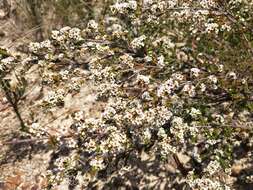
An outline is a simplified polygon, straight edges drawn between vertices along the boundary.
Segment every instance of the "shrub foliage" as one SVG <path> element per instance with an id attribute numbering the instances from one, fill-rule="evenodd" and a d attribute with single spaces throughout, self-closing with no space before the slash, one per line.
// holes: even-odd
<path id="1" fill-rule="evenodd" d="M 65 27 L 57 31 L 52 31 L 51 38 L 40 43 L 36 42 L 29 45 L 30 52 L 24 58 L 10 55 L 5 50 L 1 50 L 1 58 L 0 73 L 2 89 L 6 91 L 6 77 L 15 74 L 17 83 L 9 80 L 8 90 L 14 94 L 24 90 L 23 86 L 29 82 L 25 74 L 35 67 L 39 69 L 41 85 L 48 90 L 38 105 L 46 112 L 61 109 L 64 105 L 65 96 L 79 92 L 83 85 L 90 81 L 97 89 L 96 100 L 103 103 L 104 109 L 100 116 L 87 117 L 83 110 L 71 113 L 72 122 L 66 130 L 59 126 L 59 130 L 71 131 L 71 135 L 67 136 L 62 133 L 50 134 L 49 130 L 50 126 L 41 126 L 39 120 L 24 124 L 30 136 L 47 137 L 53 139 L 56 151 L 60 152 L 64 146 L 68 151 L 63 155 L 59 154 L 53 165 L 53 169 L 49 171 L 49 188 L 67 178 L 73 180 L 80 176 L 84 188 L 100 187 L 103 181 L 105 189 L 114 186 L 132 186 L 127 183 L 129 173 L 136 172 L 136 181 L 145 188 L 162 188 L 158 185 L 165 177 L 169 182 L 166 188 L 211 189 L 235 189 L 237 184 L 252 183 L 252 173 L 241 174 L 235 177 L 231 171 L 232 167 L 242 156 L 246 163 L 252 162 L 253 124 L 252 120 L 253 106 L 253 42 L 252 20 L 253 16 L 253 3 L 249 0 L 203 0 L 199 1 L 187 0 L 118 0 L 104 2 L 107 8 L 102 19 L 90 20 L 84 29 Z M 143 160 L 144 154 L 151 159 L 150 163 L 157 167 L 153 174 L 158 176 L 158 182 L 152 185 L 148 178 L 148 171 L 138 172 L 142 165 L 135 164 Z M 171 159 L 175 160 L 177 171 L 171 173 L 167 171 L 165 176 L 159 176 L 156 171 L 164 171 Z M 183 163 L 179 155 L 187 157 L 187 163 Z M 122 185 L 116 179 L 123 181 Z"/>

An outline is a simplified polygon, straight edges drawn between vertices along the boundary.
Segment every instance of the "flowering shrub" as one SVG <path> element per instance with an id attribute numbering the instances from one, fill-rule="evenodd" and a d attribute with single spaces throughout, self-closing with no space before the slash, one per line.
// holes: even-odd
<path id="1" fill-rule="evenodd" d="M 172 159 L 176 164 L 176 171 L 171 174 L 167 170 L 165 177 L 169 182 L 164 188 L 213 189 L 235 189 L 239 183 L 252 183 L 252 172 L 235 176 L 231 171 L 233 165 L 241 160 L 241 151 L 245 163 L 252 163 L 253 123 L 252 119 L 253 101 L 252 33 L 253 3 L 248 0 L 215 1 L 211 0 L 192 1 L 162 0 L 157 1 L 149 0 L 137 1 L 133 0 L 108 2 L 111 12 L 105 15 L 103 21 L 97 22 L 93 20 L 89 21 L 85 29 L 65 27 L 58 31 L 53 31 L 50 39 L 39 43 L 30 43 L 30 53 L 22 63 L 27 70 L 33 65 L 38 66 L 42 85 L 50 90 L 40 101 L 39 105 L 46 111 L 64 106 L 64 98 L 69 94 L 78 93 L 87 80 L 91 80 L 97 88 L 96 100 L 105 103 L 100 117 L 87 117 L 83 111 L 71 113 L 72 123 L 67 130 L 72 131 L 66 142 L 63 132 L 53 136 L 60 151 L 63 146 L 68 148 L 67 156 L 59 155 L 49 173 L 49 188 L 61 182 L 64 178 L 75 179 L 81 178 L 81 182 L 84 188 L 99 187 L 103 180 L 105 188 L 113 185 L 128 186 L 127 182 L 129 173 L 140 175 L 142 179 L 136 178 L 139 187 L 148 188 L 160 188 L 159 183 L 165 178 L 154 172 L 158 177 L 158 183 L 151 184 L 145 171 L 141 175 L 134 167 L 142 167 L 136 163 L 143 160 L 143 154 L 152 159 L 151 164 L 158 163 L 157 171 L 165 168 Z M 37 122 L 27 126 L 30 133 L 37 136 L 51 136 L 46 128 Z M 1 60 L 1 72 L 6 72 L 6 67 L 14 58 L 8 57 Z M 187 159 L 186 164 L 179 156 L 184 155 Z M 120 184 L 116 179 L 123 180 L 124 184 Z"/>

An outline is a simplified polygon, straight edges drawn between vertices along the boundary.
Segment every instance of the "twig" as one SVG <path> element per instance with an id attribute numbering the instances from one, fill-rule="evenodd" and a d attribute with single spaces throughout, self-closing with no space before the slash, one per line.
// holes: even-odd
<path id="1" fill-rule="evenodd" d="M 186 176 L 188 173 L 189 172 L 183 165 L 180 161 L 177 155 L 178 154 L 173 154 L 173 158 L 175 161 L 177 165 L 177 167 L 183 176 Z"/>
<path id="2" fill-rule="evenodd" d="M 0 144 L 1 145 L 10 145 L 15 144 L 28 143 L 36 141 L 41 141 L 49 139 L 51 137 L 45 137 L 41 138 L 35 138 L 31 139 L 15 140 L 7 142 L 4 142 Z M 61 139 L 64 139 L 74 137 L 71 135 L 65 135 L 67 136 L 62 136 Z"/>
<path id="3" fill-rule="evenodd" d="M 0 80 L 0 85 L 1 85 L 6 97 L 8 101 L 12 107 L 14 111 L 15 112 L 17 117 L 20 122 L 21 128 L 22 131 L 26 131 L 26 127 L 24 122 L 19 111 L 18 106 L 18 98 L 16 94 L 14 93 L 16 92 L 11 92 L 6 85 L 3 81 L 4 80 Z M 11 97 L 11 93 L 12 93 L 13 97 Z"/>

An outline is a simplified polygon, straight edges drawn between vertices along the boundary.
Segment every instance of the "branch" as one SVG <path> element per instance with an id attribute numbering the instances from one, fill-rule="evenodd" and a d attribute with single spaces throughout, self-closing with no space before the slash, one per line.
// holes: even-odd
<path id="1" fill-rule="evenodd" d="M 51 137 L 44 137 L 42 138 L 36 138 L 30 139 L 16 140 L 17 139 L 10 141 L 4 142 L 0 144 L 1 146 L 6 145 L 14 145 L 12 144 L 16 145 L 14 144 L 28 143 L 33 142 L 46 140 L 50 138 Z M 61 139 L 71 138 L 74 136 L 70 135 L 65 135 L 67 136 L 62 136 Z"/>

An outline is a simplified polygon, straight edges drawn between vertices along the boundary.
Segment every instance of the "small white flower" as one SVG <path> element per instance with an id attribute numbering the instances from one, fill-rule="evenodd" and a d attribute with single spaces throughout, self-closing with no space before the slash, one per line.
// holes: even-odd
<path id="1" fill-rule="evenodd" d="M 215 161 L 211 161 L 208 165 L 204 170 L 204 172 L 209 173 L 207 174 L 212 175 L 218 172 L 221 168 L 220 164 L 216 159 Z"/>
<path id="2" fill-rule="evenodd" d="M 40 126 L 39 123 L 32 123 L 31 128 L 35 129 L 39 129 Z"/>
<path id="3" fill-rule="evenodd" d="M 144 40 L 145 42 L 146 37 L 147 36 L 143 35 L 139 37 L 134 39 L 131 43 L 131 47 L 134 49 L 138 49 L 145 46 Z"/>
<path id="4" fill-rule="evenodd" d="M 164 60 L 165 62 L 165 59 L 163 55 L 162 55 L 157 58 L 158 60 L 157 64 L 158 64 L 159 67 L 164 67 L 165 65 Z"/>
<path id="5" fill-rule="evenodd" d="M 204 92 L 206 89 L 206 85 L 203 83 L 201 83 L 200 88 L 201 92 Z"/>
<path id="6" fill-rule="evenodd" d="M 199 76 L 200 70 L 201 69 L 196 68 L 192 68 L 191 71 L 192 76 L 197 77 Z"/>
<path id="7" fill-rule="evenodd" d="M 220 64 L 218 66 L 218 70 L 219 72 L 223 72 L 224 68 L 224 65 Z"/>
<path id="8" fill-rule="evenodd" d="M 89 28 L 96 30 L 98 29 L 98 23 L 94 20 L 90 20 L 87 25 L 88 25 Z"/>
<path id="9" fill-rule="evenodd" d="M 84 112 L 83 111 L 79 111 L 74 114 L 74 118 L 73 119 L 77 121 L 80 121 L 84 119 Z"/>
<path id="10" fill-rule="evenodd" d="M 106 107 L 105 111 L 103 113 L 103 117 L 108 119 L 112 117 L 116 114 L 116 111 L 113 107 L 109 106 L 107 107 Z"/>
<path id="11" fill-rule="evenodd" d="M 213 75 L 211 75 L 207 78 L 213 83 L 216 84 L 218 81 L 217 77 Z"/>
<path id="12" fill-rule="evenodd" d="M 190 113 L 188 114 L 190 114 L 192 118 L 197 118 L 200 114 L 201 116 L 201 114 L 200 110 L 199 110 L 195 108 L 191 108 Z"/>
<path id="13" fill-rule="evenodd" d="M 103 162 L 105 161 L 101 158 L 95 158 L 90 161 L 90 165 L 96 169 L 101 170 L 105 167 L 105 164 Z"/>
<path id="14" fill-rule="evenodd" d="M 216 33 L 220 32 L 219 31 L 219 25 L 216 23 L 205 23 L 206 30 L 205 31 L 206 33 L 210 33 L 214 31 Z"/>
<path id="15" fill-rule="evenodd" d="M 229 77 L 234 80 L 238 79 L 237 78 L 236 73 L 234 72 L 230 72 L 228 73 L 228 77 Z"/>
<path id="16" fill-rule="evenodd" d="M 182 90 L 184 92 L 188 93 L 190 97 L 194 97 L 196 95 L 195 86 L 194 86 L 190 84 L 186 84 L 186 86 L 185 84 Z"/>
<path id="17" fill-rule="evenodd" d="M 69 35 L 68 33 L 69 37 L 70 38 L 76 40 L 82 40 L 81 34 L 81 30 L 78 28 L 73 28 L 69 30 Z"/>
<path id="18" fill-rule="evenodd" d="M 149 84 L 150 82 L 150 77 L 148 76 L 138 74 L 137 77 L 137 82 L 144 82 L 145 84 Z"/>
<path id="19" fill-rule="evenodd" d="M 241 81 L 242 84 L 246 84 L 247 81 L 244 77 Z"/>

